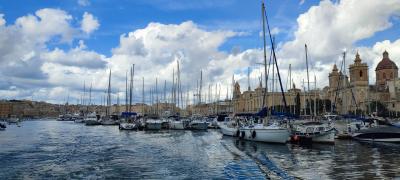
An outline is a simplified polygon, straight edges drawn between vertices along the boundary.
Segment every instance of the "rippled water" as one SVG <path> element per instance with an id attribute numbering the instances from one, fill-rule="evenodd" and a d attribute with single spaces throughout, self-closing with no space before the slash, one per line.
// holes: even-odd
<path id="1" fill-rule="evenodd" d="M 0 131 L 0 179 L 99 179 L 113 178 L 156 179 L 237 179 L 245 178 L 262 179 L 270 178 L 295 179 L 384 179 L 400 177 L 400 144 L 378 144 L 360 143 L 356 141 L 339 141 L 334 145 L 314 145 L 310 147 L 301 147 L 294 145 L 281 145 L 240 141 L 230 137 L 223 136 L 216 130 L 209 130 L 205 132 L 167 130 L 158 132 L 140 132 L 119 131 L 117 126 L 97 126 L 89 127 L 71 122 L 45 121 L 28 121 L 22 123 L 21 128 L 11 124 L 5 131 Z"/>

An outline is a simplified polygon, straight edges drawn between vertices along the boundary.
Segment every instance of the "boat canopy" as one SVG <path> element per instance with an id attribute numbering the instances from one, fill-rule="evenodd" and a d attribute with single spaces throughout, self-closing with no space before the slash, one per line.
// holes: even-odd
<path id="1" fill-rule="evenodd" d="M 121 115 L 122 117 L 126 117 L 135 116 L 138 114 L 135 112 L 122 112 Z"/>

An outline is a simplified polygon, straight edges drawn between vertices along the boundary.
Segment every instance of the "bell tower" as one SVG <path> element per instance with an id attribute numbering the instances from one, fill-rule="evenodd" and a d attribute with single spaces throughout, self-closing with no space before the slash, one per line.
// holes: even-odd
<path id="1" fill-rule="evenodd" d="M 234 86 L 233 97 L 234 99 L 238 99 L 240 96 L 241 95 L 240 86 L 238 82 L 235 82 Z"/>
<path id="2" fill-rule="evenodd" d="M 368 66 L 366 63 L 362 63 L 362 61 L 358 52 L 357 53 L 354 62 L 354 64 L 351 64 L 349 68 L 350 76 L 350 85 L 355 86 L 368 86 L 368 79 L 369 75 L 368 74 Z"/>

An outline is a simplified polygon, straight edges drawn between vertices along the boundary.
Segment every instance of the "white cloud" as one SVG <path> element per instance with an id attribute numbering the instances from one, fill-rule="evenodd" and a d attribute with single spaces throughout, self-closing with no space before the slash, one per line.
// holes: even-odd
<path id="1" fill-rule="evenodd" d="M 3 19 L 4 15 L 5 14 L 0 14 L 0 26 L 6 25 L 5 24 L 6 22 L 4 18 Z"/>
<path id="2" fill-rule="evenodd" d="M 88 0 L 78 0 L 78 4 L 81 6 L 89 6 L 90 5 L 90 1 Z"/>
<path id="3" fill-rule="evenodd" d="M 323 72 L 319 73 L 321 81 L 320 86 L 327 85 L 328 74 L 331 70 L 333 63 L 341 61 L 341 54 L 343 49 L 348 49 L 347 62 L 354 59 L 355 50 L 359 48 L 355 46 L 358 41 L 372 37 L 378 32 L 389 28 L 393 25 L 390 21 L 392 16 L 400 14 L 400 3 L 396 0 L 381 1 L 367 0 L 361 2 L 357 0 L 343 0 L 338 2 L 326 1 L 321 1 L 319 5 L 313 6 L 306 12 L 297 18 L 297 28 L 294 34 L 294 39 L 283 43 L 277 54 L 280 59 L 283 68 L 286 68 L 290 62 L 296 74 L 301 73 L 305 68 L 305 59 L 304 44 L 308 45 L 309 55 L 311 67 Z M 371 68 L 374 57 L 364 56 L 365 60 L 370 63 Z M 316 64 L 320 64 L 320 68 L 316 68 Z M 301 78 L 295 81 L 300 82 Z"/>
<path id="4" fill-rule="evenodd" d="M 85 12 L 83 16 L 83 18 L 81 22 L 81 30 L 88 34 L 89 34 L 94 31 L 98 29 L 100 25 L 97 19 L 92 14 Z"/>
<path id="5" fill-rule="evenodd" d="M 52 37 L 59 35 L 62 37 L 61 41 L 66 42 L 70 42 L 75 34 L 75 30 L 69 25 L 72 19 L 72 16 L 68 15 L 65 11 L 57 9 L 52 9 L 46 8 L 36 11 L 35 15 L 29 15 L 21 17 L 16 20 L 15 25 L 27 39 L 32 39 L 41 43 L 48 41 Z"/>

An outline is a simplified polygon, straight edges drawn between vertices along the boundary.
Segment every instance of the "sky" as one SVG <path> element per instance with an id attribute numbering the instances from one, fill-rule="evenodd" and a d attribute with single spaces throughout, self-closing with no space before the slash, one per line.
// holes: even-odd
<path id="1" fill-rule="evenodd" d="M 117 1 L 95 0 L 12 0 L 0 0 L 0 99 L 26 99 L 56 103 L 82 103 L 83 88 L 92 85 L 92 102 L 101 103 L 108 83 L 108 71 L 112 72 L 111 82 L 113 103 L 119 98 L 124 102 L 126 74 L 132 64 L 135 64 L 134 89 L 134 102 L 142 102 L 142 83 L 144 84 L 145 102 L 149 102 L 151 89 L 163 99 L 165 82 L 167 96 L 170 96 L 173 73 L 177 71 L 177 62 L 180 62 L 180 75 L 184 97 L 188 94 L 189 100 L 193 101 L 201 70 L 203 74 L 203 102 L 231 96 L 232 78 L 240 83 L 242 92 L 248 89 L 248 75 L 250 71 L 250 89 L 259 87 L 259 78 L 262 73 L 263 52 L 261 0 L 221 0 L 217 1 L 205 0 L 121 0 Z M 310 78 L 317 88 L 322 88 L 328 85 L 328 75 L 334 64 L 341 65 L 342 53 L 346 51 L 346 66 L 353 62 L 356 52 L 360 54 L 362 61 L 369 65 L 369 84 L 375 84 L 375 67 L 382 58 L 383 51 L 387 50 L 391 59 L 400 66 L 400 0 L 343 0 L 339 1 L 291 0 L 281 1 L 265 1 L 269 24 L 276 43 L 276 53 L 284 88 L 288 88 L 288 66 L 292 67 L 292 80 L 297 88 L 302 88 L 306 75 L 305 54 L 304 45 L 307 44 L 310 70 Z M 267 59 L 271 46 L 267 38 Z M 158 83 L 155 91 L 156 78 Z"/>

